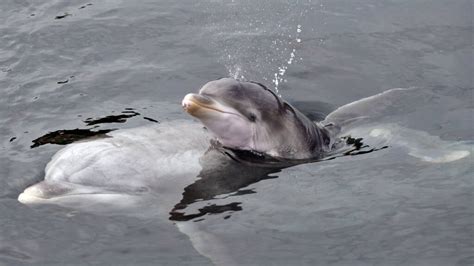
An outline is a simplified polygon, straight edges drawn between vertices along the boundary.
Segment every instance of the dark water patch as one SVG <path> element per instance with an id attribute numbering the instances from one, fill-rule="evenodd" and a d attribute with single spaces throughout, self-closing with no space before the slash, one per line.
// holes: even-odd
<path id="1" fill-rule="evenodd" d="M 143 117 L 143 119 L 147 120 L 152 122 L 159 123 L 159 121 L 148 117 Z"/>
<path id="2" fill-rule="evenodd" d="M 124 110 L 126 111 L 122 111 L 121 113 L 126 114 L 134 114 L 137 112 L 129 110 Z"/>
<path id="3" fill-rule="evenodd" d="M 65 145 L 83 139 L 94 137 L 105 137 L 108 132 L 115 130 L 115 129 L 100 130 L 96 131 L 89 129 L 74 129 L 70 130 L 64 129 L 66 130 L 59 130 L 51 132 L 32 141 L 34 145 L 31 145 L 31 149 L 45 144 L 50 144 Z M 86 125 L 91 126 L 106 123 L 122 123 L 126 122 L 128 118 L 140 115 L 140 113 L 135 112 L 133 108 L 124 108 L 127 110 L 122 112 L 124 114 L 118 115 L 114 115 L 93 119 L 94 118 L 89 118 L 84 121 Z M 70 80 L 68 79 L 57 84 L 62 84 L 66 83 Z M 11 143 L 14 139 L 13 138 L 9 140 Z M 78 115 L 78 117 L 82 117 L 82 115 Z M 70 76 L 71 79 L 75 76 Z"/>
<path id="4" fill-rule="evenodd" d="M 353 147 L 351 150 L 344 152 L 343 156 L 344 155 L 347 156 L 364 154 L 384 149 L 388 148 L 390 146 L 384 146 L 377 148 L 373 148 L 363 143 L 363 138 L 354 138 L 350 136 L 345 137 L 341 138 L 346 141 L 346 144 Z"/>
<path id="5" fill-rule="evenodd" d="M 140 115 L 140 113 L 133 111 L 129 111 L 125 114 L 117 115 L 112 115 L 100 118 L 95 119 L 91 118 L 87 118 L 84 122 L 89 126 L 94 125 L 108 123 L 125 123 L 127 120 L 129 118 Z"/>
<path id="6" fill-rule="evenodd" d="M 59 15 L 55 17 L 56 20 L 63 19 L 67 17 L 73 15 L 71 14 L 66 12 L 62 15 Z"/>
<path id="7" fill-rule="evenodd" d="M 72 80 L 70 79 L 74 79 L 75 76 L 74 75 L 70 75 L 72 76 L 68 76 L 70 77 L 60 81 L 57 81 L 57 84 L 66 84 L 70 81 Z"/>
<path id="8" fill-rule="evenodd" d="M 51 144 L 64 145 L 72 143 L 79 140 L 94 137 L 107 137 L 106 134 L 116 129 L 110 129 L 94 131 L 90 129 L 73 129 L 71 130 L 59 130 L 51 132 L 32 141 L 34 143 L 30 148 L 35 148 L 47 144 Z"/>
<path id="9" fill-rule="evenodd" d="M 366 147 L 365 146 L 362 141 L 364 139 L 362 138 L 355 138 L 348 136 L 349 137 L 344 137 L 346 140 L 346 144 L 349 145 L 353 145 L 356 150 L 360 150 L 362 147 Z"/>
<path id="10" fill-rule="evenodd" d="M 341 157 L 348 156 L 352 156 L 365 154 L 381 150 L 388 148 L 390 146 L 372 147 L 368 145 L 363 142 L 363 138 L 356 138 L 349 136 L 345 136 L 340 138 L 341 144 L 342 142 L 342 147 L 335 149 L 335 151 L 330 153 L 326 157 L 321 159 L 321 161 L 332 160 Z M 335 145 L 341 145 L 340 143 Z"/>
<path id="11" fill-rule="evenodd" d="M 242 190 L 239 190 L 230 196 L 238 196 L 250 194 L 255 194 L 256 192 L 254 190 L 250 189 L 246 189 Z"/>
<path id="12" fill-rule="evenodd" d="M 185 213 L 174 211 L 170 212 L 170 220 L 177 221 L 187 221 L 191 220 L 195 218 L 201 217 L 207 214 L 218 214 L 230 211 L 241 211 L 243 207 L 239 206 L 242 202 L 232 202 L 232 203 L 221 205 L 212 204 L 199 209 L 197 213 L 186 215 Z M 200 219 L 203 220 L 205 219 Z"/>
<path id="13" fill-rule="evenodd" d="M 370 153 L 376 151 L 377 151 L 388 148 L 390 146 L 383 146 L 379 148 L 373 148 L 365 150 L 361 149 L 359 150 L 355 150 L 348 152 L 347 151 L 344 155 L 348 156 L 359 155 Z M 370 146 L 365 146 L 368 147 Z"/>
<path id="14" fill-rule="evenodd" d="M 88 6 L 92 6 L 93 4 L 92 3 L 88 3 L 88 4 L 82 6 L 77 9 L 83 9 L 87 7 Z"/>

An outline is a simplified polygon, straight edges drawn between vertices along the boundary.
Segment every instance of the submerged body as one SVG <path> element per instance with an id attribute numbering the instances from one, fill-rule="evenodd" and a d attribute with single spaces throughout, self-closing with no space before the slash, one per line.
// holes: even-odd
<path id="1" fill-rule="evenodd" d="M 82 141 L 70 144 L 55 154 L 46 167 L 44 180 L 26 189 L 18 198 L 21 203 L 56 203 L 64 205 L 78 206 L 74 197 L 85 197 L 96 198 L 103 202 L 110 201 L 117 205 L 126 204 L 131 198 L 126 199 L 122 202 L 118 202 L 114 195 L 139 196 L 146 194 L 164 194 L 171 202 L 179 201 L 179 197 L 172 199 L 172 193 L 177 192 L 169 186 L 183 187 L 194 179 L 200 170 L 199 157 L 205 152 L 209 145 L 210 134 L 199 124 L 186 121 L 176 121 L 157 125 L 111 132 L 108 137 L 98 139 Z"/>

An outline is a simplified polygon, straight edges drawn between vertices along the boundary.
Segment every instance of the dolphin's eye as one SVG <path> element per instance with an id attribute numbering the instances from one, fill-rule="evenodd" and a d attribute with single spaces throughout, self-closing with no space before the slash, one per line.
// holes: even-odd
<path id="1" fill-rule="evenodd" d="M 251 112 L 248 116 L 248 118 L 251 122 L 255 122 L 256 120 L 256 115 L 252 113 Z"/>

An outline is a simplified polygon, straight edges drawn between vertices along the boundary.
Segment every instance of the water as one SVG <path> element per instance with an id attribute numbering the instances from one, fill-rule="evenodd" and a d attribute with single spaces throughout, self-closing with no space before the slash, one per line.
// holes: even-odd
<path id="1" fill-rule="evenodd" d="M 127 1 L 70 3 L 66 1 L 6 1 L 0 2 L 0 131 L 2 137 L 0 159 L 0 265 L 209 265 L 213 263 L 255 265 L 473 265 L 472 155 L 459 159 L 450 152 L 472 149 L 473 132 L 472 75 L 472 3 L 468 1 L 257 1 L 142 1 L 138 4 Z M 389 148 L 375 152 L 287 168 L 240 189 L 248 192 L 196 203 L 195 209 L 211 204 L 224 205 L 239 202 L 238 206 L 221 213 L 201 215 L 200 220 L 174 224 L 162 215 L 149 218 L 120 215 L 99 215 L 56 206 L 27 207 L 17 202 L 16 197 L 27 186 L 41 180 L 45 164 L 61 146 L 48 144 L 31 149 L 32 141 L 56 130 L 129 128 L 156 123 L 146 118 L 162 122 L 190 118 L 182 112 L 179 102 L 186 93 L 195 91 L 207 81 L 228 75 L 262 82 L 275 89 L 285 100 L 321 106 L 331 109 L 392 88 L 418 87 L 421 93 L 392 104 L 369 124 L 362 124 L 351 131 L 376 145 L 390 143 Z M 126 123 L 108 123 L 88 126 L 86 120 L 124 114 L 127 110 L 141 114 L 126 118 Z"/>

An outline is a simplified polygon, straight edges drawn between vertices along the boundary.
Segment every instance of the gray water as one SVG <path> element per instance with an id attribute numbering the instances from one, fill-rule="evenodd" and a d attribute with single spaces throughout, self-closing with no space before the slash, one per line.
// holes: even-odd
<path id="1" fill-rule="evenodd" d="M 99 1 L 95 2 L 6 0 L 0 2 L 0 259 L 0 265 L 211 265 L 223 255 L 226 261 L 244 265 L 470 265 L 474 264 L 472 155 L 449 162 L 425 161 L 409 154 L 410 148 L 424 141 L 460 145 L 473 140 L 473 86 L 472 1 L 391 1 L 236 1 Z M 192 241 L 167 218 L 151 219 L 122 215 L 106 216 L 53 206 L 24 206 L 15 199 L 28 186 L 42 179 L 46 163 L 61 146 L 49 144 L 31 149 L 32 141 L 50 132 L 63 129 L 90 128 L 83 120 L 120 114 L 130 107 L 140 114 L 122 123 L 100 124 L 99 129 L 128 128 L 155 123 L 143 117 L 161 121 L 190 118 L 183 113 L 179 104 L 184 94 L 197 90 L 207 81 L 228 75 L 265 83 L 291 102 L 313 102 L 334 108 L 392 88 L 418 87 L 432 95 L 427 98 L 414 97 L 392 106 L 394 114 L 381 117 L 377 123 L 388 121 L 409 130 L 397 131 L 401 143 L 376 152 L 287 168 L 269 178 L 242 188 L 254 192 L 233 196 L 231 201 L 238 201 L 240 208 L 217 214 L 209 214 L 189 223 L 213 238 L 204 238 L 204 245 L 221 248 L 223 254 L 202 255 Z M 214 198 L 208 204 L 226 202 L 227 198 Z M 449 145 L 434 145 L 437 152 L 446 150 Z"/>

